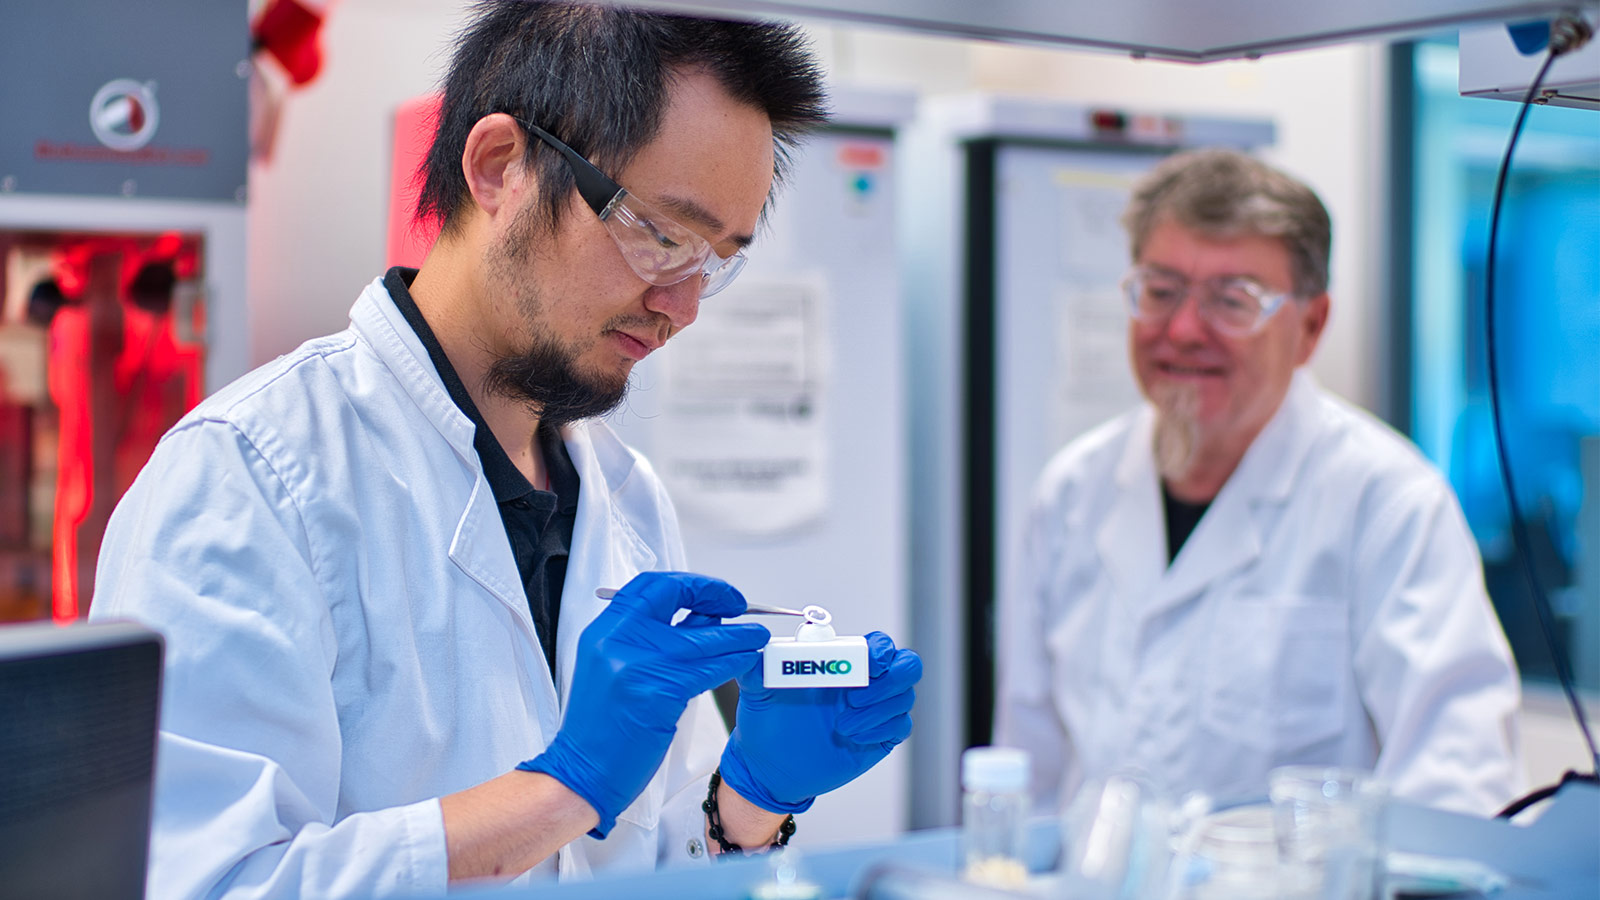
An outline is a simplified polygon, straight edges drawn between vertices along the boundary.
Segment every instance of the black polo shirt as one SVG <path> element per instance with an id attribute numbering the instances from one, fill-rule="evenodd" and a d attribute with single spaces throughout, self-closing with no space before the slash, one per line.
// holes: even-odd
<path id="1" fill-rule="evenodd" d="M 579 477 L 557 429 L 541 424 L 537 436 L 548 476 L 550 490 L 537 490 L 514 465 L 485 422 L 408 290 L 417 270 L 397 267 L 390 269 L 384 279 L 385 288 L 425 348 L 453 401 L 475 426 L 474 444 L 499 509 L 524 589 L 537 634 L 553 677 L 556 671 L 556 639 L 561 595 L 572 541 L 579 491 Z"/>
<path id="2" fill-rule="evenodd" d="M 1171 493 L 1163 481 L 1162 489 L 1169 567 L 1175 559 L 1182 547 L 1210 506 L 1212 501 L 1192 503 L 1178 499 Z"/>

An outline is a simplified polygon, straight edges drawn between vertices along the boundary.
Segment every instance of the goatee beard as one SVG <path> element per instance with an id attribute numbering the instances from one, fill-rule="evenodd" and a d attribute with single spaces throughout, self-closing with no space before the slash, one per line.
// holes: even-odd
<path id="1" fill-rule="evenodd" d="M 628 380 L 625 376 L 611 382 L 585 377 L 577 371 L 569 355 L 550 339 L 540 339 L 525 353 L 496 360 L 485 375 L 483 385 L 486 392 L 523 403 L 540 418 L 542 424 L 558 427 L 583 419 L 604 415 L 620 405 L 627 395 Z"/>
<path id="2" fill-rule="evenodd" d="M 481 382 L 485 391 L 523 404 L 544 423 L 556 427 L 609 412 L 621 404 L 628 390 L 627 375 L 609 381 L 585 376 L 576 368 L 575 355 L 567 351 L 547 331 L 537 327 L 531 346 L 522 353 L 495 360 Z M 544 311 L 536 291 L 517 292 L 514 286 L 523 285 L 523 271 L 532 255 L 536 237 L 543 233 L 532 204 L 518 212 L 505 238 L 488 251 L 487 260 L 495 285 L 514 295 L 516 303 L 530 320 L 537 321 Z"/>
<path id="3" fill-rule="evenodd" d="M 1154 451 L 1157 470 L 1162 479 L 1170 483 L 1182 481 L 1190 474 L 1197 459 L 1201 436 L 1198 418 L 1199 406 L 1199 386 L 1188 384 L 1165 384 L 1151 392 L 1151 399 L 1156 408 Z"/>

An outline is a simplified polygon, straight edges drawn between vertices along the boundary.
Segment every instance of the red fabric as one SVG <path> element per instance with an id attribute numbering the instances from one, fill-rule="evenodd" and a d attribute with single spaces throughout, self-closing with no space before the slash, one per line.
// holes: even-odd
<path id="1" fill-rule="evenodd" d="M 322 59 L 320 34 L 324 13 L 321 4 L 306 5 L 298 0 L 269 0 L 252 27 L 252 34 L 258 47 L 276 59 L 296 86 L 302 86 L 313 80 L 320 70 Z"/>

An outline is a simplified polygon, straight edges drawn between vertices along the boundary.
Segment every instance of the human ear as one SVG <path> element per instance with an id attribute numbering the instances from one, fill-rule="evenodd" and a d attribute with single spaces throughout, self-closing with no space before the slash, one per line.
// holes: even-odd
<path id="1" fill-rule="evenodd" d="M 466 183 L 475 204 L 492 218 L 503 209 L 516 207 L 513 198 L 521 182 L 522 164 L 526 137 L 521 128 L 511 116 L 503 113 L 494 113 L 479 119 L 468 134 L 461 162 Z"/>
<path id="2" fill-rule="evenodd" d="M 1331 302 L 1328 294 L 1324 292 L 1306 301 L 1302 310 L 1299 325 L 1301 333 L 1300 350 L 1298 355 L 1297 364 L 1305 364 L 1313 354 L 1327 323 Z"/>

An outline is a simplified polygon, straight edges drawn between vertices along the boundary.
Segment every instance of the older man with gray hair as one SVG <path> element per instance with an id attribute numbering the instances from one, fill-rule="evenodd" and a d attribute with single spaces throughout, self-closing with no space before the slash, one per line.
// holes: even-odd
<path id="1" fill-rule="evenodd" d="M 1139 183 L 1125 216 L 1134 264 L 1125 281 L 1132 366 L 1147 403 L 1069 444 L 1045 469 L 1033 497 L 1016 593 L 1001 599 L 1000 681 L 995 741 L 1028 749 L 1035 759 L 1035 797 L 1047 806 L 1068 801 L 1085 780 L 1132 767 L 1172 794 L 1196 789 L 1227 800 L 1263 795 L 1270 769 L 1293 763 L 1371 768 L 1406 799 L 1458 810 L 1492 814 L 1522 789 L 1516 721 L 1520 686 L 1508 646 L 1487 599 L 1477 550 L 1449 485 L 1410 443 L 1373 417 L 1328 393 L 1304 370 L 1327 323 L 1330 219 L 1308 186 L 1241 153 L 1209 149 L 1171 157 Z"/>

